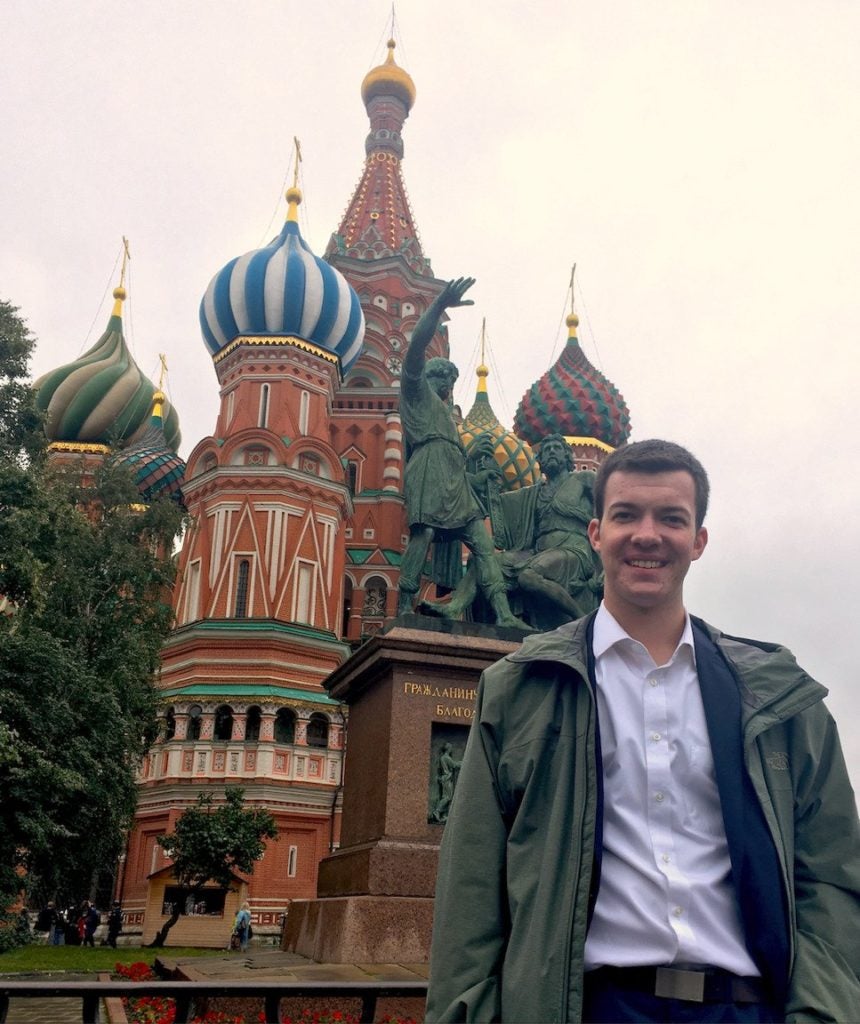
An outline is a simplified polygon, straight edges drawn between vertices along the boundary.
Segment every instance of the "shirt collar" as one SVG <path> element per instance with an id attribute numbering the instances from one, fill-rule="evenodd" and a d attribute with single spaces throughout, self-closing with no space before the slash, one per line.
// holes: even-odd
<path id="1" fill-rule="evenodd" d="M 604 602 L 601 602 L 594 621 L 593 638 L 593 652 L 596 659 L 602 657 L 611 647 L 626 641 L 641 647 L 642 645 L 628 634 L 608 610 Z M 689 615 L 685 610 L 685 622 L 681 637 L 670 661 L 674 659 L 682 647 L 688 647 L 693 664 L 695 665 L 695 649 L 691 621 Z"/>

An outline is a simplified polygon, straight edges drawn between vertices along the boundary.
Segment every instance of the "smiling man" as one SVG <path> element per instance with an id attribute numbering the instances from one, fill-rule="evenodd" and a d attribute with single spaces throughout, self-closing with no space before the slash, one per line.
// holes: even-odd
<path id="1" fill-rule="evenodd" d="M 534 638 L 485 673 L 440 856 L 427 1021 L 851 1021 L 860 1006 L 860 944 L 857 940 L 860 841 L 856 808 L 833 722 L 822 701 L 826 691 L 800 668 L 789 651 L 776 645 L 730 637 L 686 613 L 682 586 L 690 566 L 707 548 L 708 475 L 690 452 L 670 442 L 651 440 L 627 446 L 611 454 L 598 472 L 589 537 L 604 566 L 604 601 L 596 613 Z"/>

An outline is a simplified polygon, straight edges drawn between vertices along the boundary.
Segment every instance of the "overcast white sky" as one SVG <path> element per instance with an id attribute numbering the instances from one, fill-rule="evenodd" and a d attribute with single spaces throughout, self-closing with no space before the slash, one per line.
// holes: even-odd
<path id="1" fill-rule="evenodd" d="M 425 250 L 438 277 L 474 275 L 476 307 L 452 314 L 452 356 L 461 368 L 459 403 L 471 406 L 481 316 L 486 316 L 494 371 L 489 382 L 492 405 L 508 426 L 523 392 L 554 360 L 563 341 L 570 264 L 577 262 L 579 335 L 589 356 L 621 389 L 631 410 L 634 440 L 663 435 L 689 445 L 712 474 L 711 545 L 689 576 L 688 606 L 730 632 L 788 643 L 808 670 L 828 686 L 856 785 L 860 782 L 857 685 L 860 464 L 857 343 L 860 336 L 860 61 L 860 6 L 850 0 L 646 0 L 513 2 L 509 0 L 399 0 L 397 58 L 417 83 L 417 101 L 405 128 L 405 177 Z M 302 233 L 321 255 L 362 171 L 367 120 L 358 89 L 365 72 L 385 58 L 389 0 L 242 0 L 75 0 L 2 0 L 3 42 L 0 73 L 5 145 L 1 168 L 0 297 L 20 306 L 38 340 L 35 375 L 70 360 L 95 341 L 107 322 L 122 234 L 129 236 L 132 258 L 125 328 L 139 366 L 156 378 L 158 352 L 166 353 L 186 453 L 214 428 L 218 402 L 215 374 L 200 335 L 196 310 L 209 279 L 229 259 L 269 240 L 284 217 L 282 190 L 296 134 L 304 147 Z"/>

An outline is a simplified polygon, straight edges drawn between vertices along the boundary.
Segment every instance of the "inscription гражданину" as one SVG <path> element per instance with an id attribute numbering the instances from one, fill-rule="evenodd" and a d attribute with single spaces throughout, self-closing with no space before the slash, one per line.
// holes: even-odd
<path id="1" fill-rule="evenodd" d="M 477 693 L 475 687 L 442 687 L 425 684 L 404 682 L 403 691 L 406 696 L 425 697 L 438 700 L 440 699 L 466 701 L 472 702 L 467 706 L 453 706 L 437 703 L 435 709 L 436 717 L 465 719 L 470 720 L 474 714 L 474 703 Z"/>

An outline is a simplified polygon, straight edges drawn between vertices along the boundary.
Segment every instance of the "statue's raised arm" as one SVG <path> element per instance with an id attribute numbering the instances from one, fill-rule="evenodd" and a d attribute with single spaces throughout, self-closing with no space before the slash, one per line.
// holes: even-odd
<path id="1" fill-rule="evenodd" d="M 472 300 L 463 298 L 464 294 L 475 282 L 475 278 L 464 277 L 450 281 L 443 290 L 433 301 L 417 323 L 405 355 L 404 364 L 405 370 L 415 377 L 423 371 L 425 353 L 437 330 L 443 313 L 446 309 L 474 304 Z"/>

